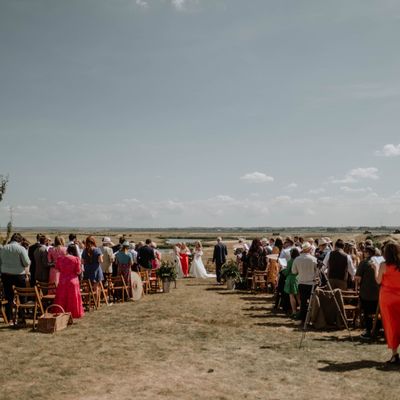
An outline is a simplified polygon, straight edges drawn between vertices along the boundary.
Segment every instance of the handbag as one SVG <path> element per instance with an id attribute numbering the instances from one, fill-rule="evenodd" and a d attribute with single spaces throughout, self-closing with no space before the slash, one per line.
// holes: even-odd
<path id="1" fill-rule="evenodd" d="M 72 316 L 70 312 L 66 312 L 60 305 L 54 304 L 46 308 L 45 313 L 38 318 L 38 326 L 37 328 L 39 332 L 44 333 L 54 333 L 62 330 L 73 323 Z M 62 312 L 49 312 L 49 308 L 59 308 Z"/>

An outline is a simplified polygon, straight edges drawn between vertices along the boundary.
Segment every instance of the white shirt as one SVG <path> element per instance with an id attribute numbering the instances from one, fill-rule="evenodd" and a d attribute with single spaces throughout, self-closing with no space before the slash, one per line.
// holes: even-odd
<path id="1" fill-rule="evenodd" d="M 356 271 L 352 259 L 350 255 L 347 255 L 347 269 L 349 274 L 354 278 Z M 329 260 L 331 252 L 329 252 L 325 257 L 323 261 L 324 267 L 323 266 L 323 271 L 326 272 L 328 271 Z"/>
<path id="2" fill-rule="evenodd" d="M 298 274 L 298 284 L 312 285 L 314 283 L 314 279 L 317 266 L 317 259 L 312 255 L 305 253 L 303 253 L 295 259 L 293 263 L 292 269 L 292 273 Z"/>

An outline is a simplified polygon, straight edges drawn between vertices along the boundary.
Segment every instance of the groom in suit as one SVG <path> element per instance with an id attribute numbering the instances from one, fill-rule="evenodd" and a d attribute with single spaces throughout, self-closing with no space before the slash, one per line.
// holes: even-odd
<path id="1" fill-rule="evenodd" d="M 212 262 L 216 264 L 216 272 L 217 282 L 221 284 L 221 269 L 222 265 L 226 262 L 226 258 L 227 254 L 228 254 L 226 244 L 222 243 L 222 239 L 223 238 L 219 237 L 217 239 L 217 243 L 214 248 L 213 258 Z"/>

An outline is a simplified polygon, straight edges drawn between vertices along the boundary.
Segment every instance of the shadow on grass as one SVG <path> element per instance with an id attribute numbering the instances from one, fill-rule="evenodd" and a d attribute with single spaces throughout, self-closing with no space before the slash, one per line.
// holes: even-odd
<path id="1" fill-rule="evenodd" d="M 264 303 L 271 298 L 264 296 L 263 297 L 259 296 L 244 296 L 240 298 L 242 299 L 240 300 L 249 301 L 263 301 Z M 243 293 L 244 292 L 240 293 L 243 294 Z"/>
<path id="2" fill-rule="evenodd" d="M 244 308 L 241 310 L 246 311 L 268 311 L 271 309 L 267 307 L 258 307 L 252 306 L 248 308 Z"/>
<path id="3" fill-rule="evenodd" d="M 321 372 L 337 372 L 342 373 L 340 372 L 354 371 L 364 369 L 369 369 L 373 368 L 384 371 L 399 370 L 399 366 L 388 366 L 380 362 L 373 360 L 363 360 L 348 362 L 335 362 L 327 360 L 321 360 L 318 362 L 327 364 L 326 366 L 318 368 Z"/>
<path id="4" fill-rule="evenodd" d="M 299 326 L 295 324 L 292 322 L 288 321 L 287 323 L 279 322 L 263 322 L 255 323 L 254 325 L 258 326 L 271 327 L 278 327 L 293 328 L 300 331 Z"/>

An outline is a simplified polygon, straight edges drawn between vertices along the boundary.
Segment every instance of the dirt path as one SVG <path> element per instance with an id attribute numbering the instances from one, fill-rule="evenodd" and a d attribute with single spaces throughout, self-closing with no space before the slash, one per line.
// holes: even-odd
<path id="1" fill-rule="evenodd" d="M 191 279 L 178 282 L 178 288 L 169 293 L 148 296 L 140 302 L 114 305 L 86 315 L 84 319 L 64 332 L 51 336 L 31 332 L 27 330 L 13 331 L 6 328 L 0 328 L 0 344 L 2 372 L 0 379 L 2 400 L 47 399 L 168 399 L 332 399 L 398 399 L 399 370 L 389 371 L 380 369 L 388 354 L 385 345 L 350 344 L 345 334 L 331 333 L 307 333 L 304 349 L 298 349 L 301 333 L 293 323 L 285 318 L 271 314 L 271 302 L 268 296 L 248 293 L 229 292 L 209 282 Z"/>

